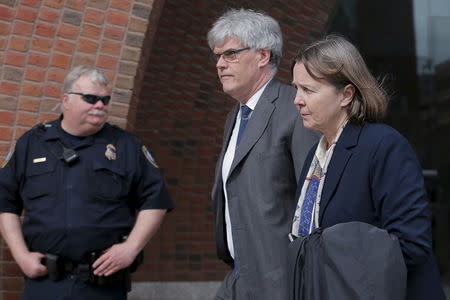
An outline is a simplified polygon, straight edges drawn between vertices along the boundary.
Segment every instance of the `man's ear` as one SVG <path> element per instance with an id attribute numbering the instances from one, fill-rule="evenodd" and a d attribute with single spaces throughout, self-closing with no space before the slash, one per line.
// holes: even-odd
<path id="1" fill-rule="evenodd" d="M 258 51 L 260 56 L 259 57 L 259 61 L 258 65 L 261 67 L 263 67 L 269 63 L 271 55 L 271 51 L 267 49 L 259 49 Z"/>
<path id="2" fill-rule="evenodd" d="M 70 97 L 66 94 L 63 94 L 62 98 L 61 99 L 61 103 L 63 111 L 64 109 L 65 111 L 67 107 L 66 107 L 68 102 L 70 101 L 69 98 Z"/>
<path id="3" fill-rule="evenodd" d="M 354 85 L 352 84 L 348 84 L 341 90 L 342 96 L 341 103 L 341 107 L 345 107 L 349 105 L 353 99 L 356 91 Z"/>

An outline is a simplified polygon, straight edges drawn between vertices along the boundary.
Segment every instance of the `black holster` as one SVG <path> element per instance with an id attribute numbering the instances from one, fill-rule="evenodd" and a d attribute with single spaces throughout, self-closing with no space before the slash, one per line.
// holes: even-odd
<path id="1" fill-rule="evenodd" d="M 48 277 L 53 281 L 57 281 L 61 279 L 64 275 L 64 271 L 62 262 L 59 256 L 52 254 L 46 253 L 45 256 L 42 261 L 42 264 L 46 265 L 48 272 Z"/>
<path id="2" fill-rule="evenodd" d="M 127 291 L 127 292 L 131 292 L 131 274 L 130 270 L 131 266 L 120 270 L 111 275 L 107 276 L 100 276 L 94 275 L 92 266 L 95 261 L 101 256 L 102 252 L 91 252 L 90 257 L 89 268 L 90 266 L 89 274 L 90 274 L 88 282 L 95 285 L 104 286 L 123 284 Z"/>

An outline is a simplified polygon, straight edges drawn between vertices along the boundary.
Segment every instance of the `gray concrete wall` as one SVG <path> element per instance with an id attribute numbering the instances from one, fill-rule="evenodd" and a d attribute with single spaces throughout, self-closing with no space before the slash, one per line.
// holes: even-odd
<path id="1" fill-rule="evenodd" d="M 220 282 L 211 281 L 209 282 L 133 282 L 133 288 L 128 296 L 128 300 L 212 300 L 216 292 L 220 285 Z M 444 287 L 447 299 L 450 299 L 450 283 L 446 283 Z"/>
<path id="2" fill-rule="evenodd" d="M 221 282 L 210 281 L 212 282 L 133 282 L 132 290 L 128 296 L 128 300 L 212 300 Z"/>

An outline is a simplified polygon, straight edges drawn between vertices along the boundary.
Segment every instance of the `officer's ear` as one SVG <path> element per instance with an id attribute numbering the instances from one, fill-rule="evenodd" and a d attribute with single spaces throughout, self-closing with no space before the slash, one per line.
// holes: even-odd
<path id="1" fill-rule="evenodd" d="M 67 105 L 69 101 L 70 101 L 69 96 L 68 94 L 64 93 L 61 99 L 61 107 L 62 111 L 65 111 L 67 109 Z"/>

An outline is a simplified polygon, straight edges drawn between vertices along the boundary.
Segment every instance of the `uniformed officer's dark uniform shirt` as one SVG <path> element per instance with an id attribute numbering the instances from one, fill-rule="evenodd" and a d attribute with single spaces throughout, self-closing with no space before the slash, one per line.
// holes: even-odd
<path id="1" fill-rule="evenodd" d="M 79 140 L 69 139 L 61 128 L 61 119 L 49 123 L 38 125 L 23 135 L 17 142 L 14 152 L 0 173 L 0 211 L 14 213 L 20 215 L 24 209 L 23 233 L 30 251 L 56 254 L 77 261 L 83 260 L 88 253 L 95 250 L 103 250 L 120 241 L 122 236 L 128 234 L 132 228 L 138 211 L 148 209 L 172 209 L 173 205 L 166 190 L 161 174 L 149 152 L 135 136 L 117 127 L 107 124 L 96 134 Z M 76 151 L 79 159 L 71 165 L 62 160 L 63 145 Z"/>

